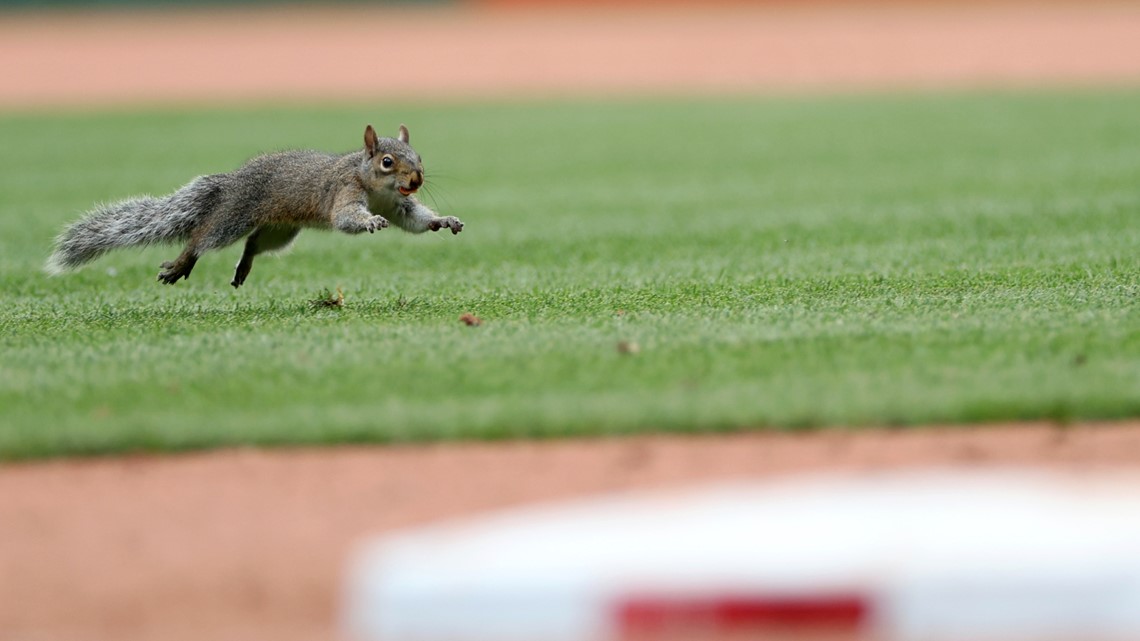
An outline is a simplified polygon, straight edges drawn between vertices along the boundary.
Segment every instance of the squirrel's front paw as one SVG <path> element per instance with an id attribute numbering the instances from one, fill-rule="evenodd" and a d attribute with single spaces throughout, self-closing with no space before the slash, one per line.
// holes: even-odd
<path id="1" fill-rule="evenodd" d="M 429 229 L 432 231 L 437 231 L 444 228 L 452 229 L 451 230 L 453 234 L 458 234 L 463 229 L 464 225 L 458 218 L 451 216 L 440 218 L 434 220 L 429 223 Z"/>
<path id="2" fill-rule="evenodd" d="M 389 222 L 383 216 L 371 216 L 365 224 L 365 228 L 369 233 L 373 233 L 378 229 L 383 229 L 389 227 Z"/>

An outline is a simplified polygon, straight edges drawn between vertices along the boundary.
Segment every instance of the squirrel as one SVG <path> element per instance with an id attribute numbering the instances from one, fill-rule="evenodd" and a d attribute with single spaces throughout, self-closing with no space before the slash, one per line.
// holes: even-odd
<path id="1" fill-rule="evenodd" d="M 288 151 L 258 156 L 232 172 L 201 176 L 166 197 L 139 197 L 96 208 L 61 233 L 45 269 L 53 274 L 69 271 L 116 248 L 165 243 L 187 242 L 179 257 L 163 263 L 157 280 L 169 285 L 189 276 L 199 257 L 207 251 L 223 248 L 245 237 L 247 242 L 230 284 L 237 289 L 246 281 L 256 255 L 289 247 L 302 228 L 335 229 L 349 234 L 372 233 L 393 224 L 411 233 L 448 229 L 458 235 L 464 224 L 454 216 L 441 217 L 412 196 L 424 183 L 423 161 L 410 145 L 408 128 L 401 124 L 397 138 L 379 138 L 370 124 L 365 129 L 363 150 L 340 155 L 309 151 Z"/>

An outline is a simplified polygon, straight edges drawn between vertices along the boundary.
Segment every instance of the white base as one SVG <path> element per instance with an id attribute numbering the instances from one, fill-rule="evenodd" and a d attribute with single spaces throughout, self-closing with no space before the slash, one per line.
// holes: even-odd
<path id="1" fill-rule="evenodd" d="M 404 532 L 369 543 L 350 567 L 344 623 L 351 638 L 366 641 L 606 641 L 630 635 L 621 612 L 635 602 L 663 605 L 685 625 L 811 624 L 770 604 L 817 604 L 854 599 L 866 609 L 847 624 L 862 638 L 892 641 L 1140 640 L 1140 480 L 1136 477 L 1067 477 L 1028 472 L 984 473 L 946 471 L 829 477 L 761 484 L 743 484 L 669 493 L 618 496 L 560 506 L 522 509 L 474 520 Z"/>

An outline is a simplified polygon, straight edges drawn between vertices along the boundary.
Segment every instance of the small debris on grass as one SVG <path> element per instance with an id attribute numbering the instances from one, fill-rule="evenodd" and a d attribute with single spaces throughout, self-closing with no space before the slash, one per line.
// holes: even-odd
<path id="1" fill-rule="evenodd" d="M 344 306 L 344 295 L 341 288 L 337 286 L 335 293 L 331 292 L 326 288 L 321 291 L 318 298 L 308 301 L 313 308 L 339 308 Z"/>
<path id="2" fill-rule="evenodd" d="M 481 325 L 482 319 L 472 313 L 468 312 L 460 316 L 458 319 L 468 326 L 472 326 L 472 327 Z"/>
<path id="3" fill-rule="evenodd" d="M 633 341 L 623 341 L 618 342 L 616 346 L 618 353 L 623 354 L 634 355 L 640 352 L 640 348 L 639 344 Z"/>

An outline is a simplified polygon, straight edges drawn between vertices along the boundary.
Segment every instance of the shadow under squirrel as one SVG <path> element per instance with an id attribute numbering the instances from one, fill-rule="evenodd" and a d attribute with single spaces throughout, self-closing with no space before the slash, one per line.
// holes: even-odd
<path id="1" fill-rule="evenodd" d="M 119 247 L 186 242 L 185 248 L 175 260 L 164 262 L 158 280 L 169 285 L 189 276 L 199 256 L 207 251 L 219 249 L 247 237 L 245 248 L 230 284 L 239 288 L 249 275 L 255 255 L 286 248 L 303 228 L 334 229 L 350 234 L 371 233 L 393 224 L 411 233 L 449 229 L 456 235 L 464 226 L 457 217 L 441 217 L 412 196 L 424 182 L 422 159 L 409 144 L 409 131 L 401 124 L 397 138 L 378 138 L 371 124 L 365 129 L 363 150 L 340 155 L 309 151 L 288 151 L 258 156 L 233 172 L 198 177 L 172 194 L 160 198 L 143 196 L 96 208 L 68 228 L 59 236 L 46 268 L 53 275 L 71 270 Z"/>

